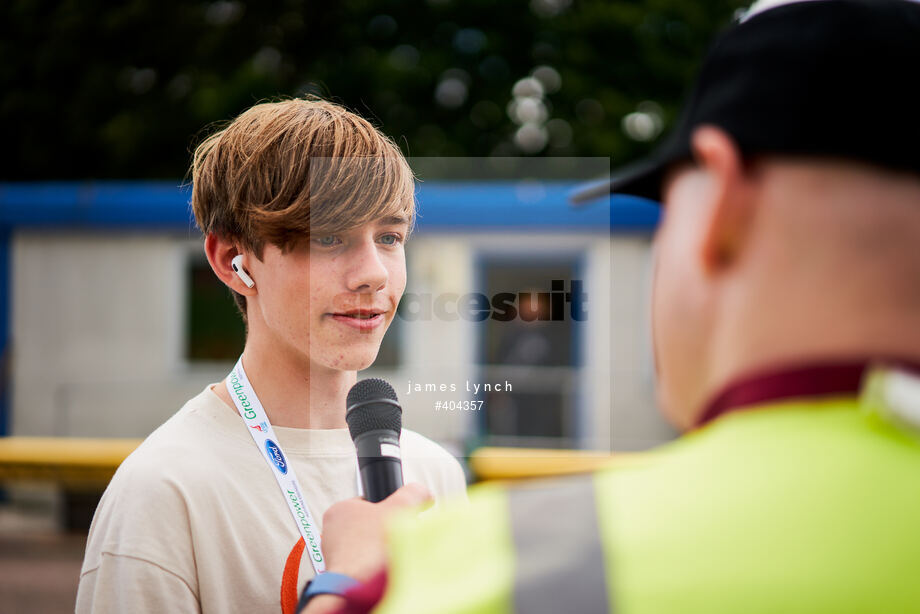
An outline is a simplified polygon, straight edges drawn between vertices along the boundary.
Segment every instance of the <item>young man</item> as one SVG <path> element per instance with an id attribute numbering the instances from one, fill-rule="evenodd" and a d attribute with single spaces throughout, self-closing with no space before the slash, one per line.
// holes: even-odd
<path id="1" fill-rule="evenodd" d="M 345 424 L 346 395 L 356 380 L 356 372 L 372 365 L 406 284 L 405 245 L 414 217 L 414 177 L 397 147 L 366 121 L 336 105 L 318 100 L 291 100 L 254 106 L 200 145 L 194 155 L 192 207 L 205 237 L 205 252 L 215 273 L 230 289 L 248 326 L 244 353 L 226 380 L 209 386 L 157 430 L 121 465 L 101 500 L 91 528 L 79 586 L 76 612 L 220 613 L 293 612 L 301 589 L 324 565 L 316 522 L 333 502 L 357 495 L 356 453 Z M 403 428 L 401 446 L 405 482 L 420 482 L 438 499 L 463 493 L 466 485 L 458 462 L 438 445 Z"/>
<path id="2" fill-rule="evenodd" d="M 414 497 L 407 489 L 378 505 L 352 500 L 335 504 L 323 519 L 330 569 L 371 581 L 341 597 L 322 594 L 308 603 L 306 613 L 363 611 L 387 587 L 377 614 L 557 612 L 641 614 L 920 612 L 920 589 L 915 570 L 920 554 L 920 283 L 920 119 L 920 81 L 910 77 L 920 63 L 920 3 L 903 0 L 809 0 L 756 12 L 715 41 L 675 133 L 647 164 L 625 171 L 609 189 L 663 200 L 665 214 L 657 235 L 652 318 L 661 406 L 688 435 L 628 466 L 538 487 L 480 490 L 468 508 L 448 510 L 392 532 L 387 575 L 369 573 L 371 552 L 382 568 L 383 548 L 372 547 L 383 514 Z"/>

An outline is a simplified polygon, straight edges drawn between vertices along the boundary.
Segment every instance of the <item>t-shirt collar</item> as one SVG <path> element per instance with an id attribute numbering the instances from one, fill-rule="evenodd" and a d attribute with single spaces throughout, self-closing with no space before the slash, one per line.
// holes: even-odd
<path id="1" fill-rule="evenodd" d="M 804 363 L 800 365 L 763 370 L 739 378 L 725 386 L 707 405 L 696 421 L 696 428 L 704 426 L 722 415 L 744 408 L 791 399 L 834 396 L 858 396 L 865 374 L 871 367 L 884 366 L 920 373 L 920 363 L 913 359 L 885 357 L 868 357 L 845 360 Z"/>

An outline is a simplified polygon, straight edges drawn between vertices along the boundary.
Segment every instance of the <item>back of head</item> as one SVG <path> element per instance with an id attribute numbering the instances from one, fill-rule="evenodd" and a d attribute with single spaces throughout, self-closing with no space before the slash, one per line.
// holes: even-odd
<path id="1" fill-rule="evenodd" d="M 663 404 L 686 421 L 714 391 L 738 374 L 789 362 L 848 356 L 917 356 L 920 351 L 920 293 L 916 281 L 920 272 L 920 157 L 919 81 L 913 75 L 920 63 L 920 3 L 910 0 L 801 0 L 793 2 L 762 2 L 714 41 L 674 131 L 648 159 L 614 174 L 609 190 L 659 199 L 667 187 L 667 212 L 660 232 L 653 315 Z"/>
<path id="2" fill-rule="evenodd" d="M 346 230 L 386 216 L 398 216 L 412 220 L 415 210 L 413 173 L 396 145 L 366 120 L 336 104 L 318 99 L 293 99 L 255 105 L 203 141 L 195 150 L 191 171 L 193 184 L 192 207 L 199 228 L 206 234 L 213 233 L 261 256 L 266 242 L 287 251 L 307 241 L 311 233 L 323 234 Z M 245 298 L 235 294 L 238 305 L 245 316 Z"/>

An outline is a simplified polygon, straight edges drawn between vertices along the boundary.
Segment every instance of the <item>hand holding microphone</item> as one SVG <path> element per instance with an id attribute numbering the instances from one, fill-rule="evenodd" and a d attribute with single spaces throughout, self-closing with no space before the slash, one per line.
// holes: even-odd
<path id="1" fill-rule="evenodd" d="M 323 549 L 328 569 L 363 581 L 372 577 L 383 568 L 386 562 L 385 524 L 393 514 L 405 509 L 416 508 L 431 500 L 430 492 L 420 483 L 409 483 L 378 504 L 373 503 L 357 498 L 337 502 L 327 509 L 323 517 Z"/>
<path id="2" fill-rule="evenodd" d="M 322 544 L 328 572 L 362 582 L 370 580 L 384 570 L 387 561 L 386 528 L 388 521 L 393 514 L 408 508 L 416 508 L 432 499 L 426 487 L 418 483 L 411 483 L 400 488 L 380 503 L 371 503 L 358 497 L 338 502 L 329 507 L 323 516 Z M 308 599 L 305 588 L 298 611 L 302 614 L 323 614 L 327 612 L 338 612 L 343 604 L 342 597 L 322 595 L 323 599 Z"/>

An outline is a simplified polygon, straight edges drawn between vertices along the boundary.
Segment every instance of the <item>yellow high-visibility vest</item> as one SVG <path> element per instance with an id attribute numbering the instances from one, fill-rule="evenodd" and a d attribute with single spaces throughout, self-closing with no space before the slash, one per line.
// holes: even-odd
<path id="1" fill-rule="evenodd" d="M 901 384 L 899 400 L 890 393 L 891 372 L 875 372 L 860 397 L 793 400 L 735 411 L 651 455 L 643 462 L 586 476 L 508 489 L 490 485 L 472 489 L 471 503 L 418 519 L 405 517 L 393 527 L 387 594 L 375 612 L 382 614 L 542 614 L 584 614 L 614 612 L 624 614 L 803 613 L 920 613 L 920 397 L 920 378 Z"/>

